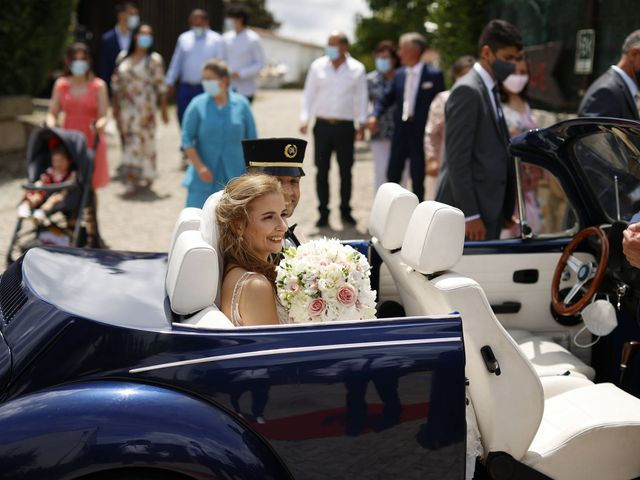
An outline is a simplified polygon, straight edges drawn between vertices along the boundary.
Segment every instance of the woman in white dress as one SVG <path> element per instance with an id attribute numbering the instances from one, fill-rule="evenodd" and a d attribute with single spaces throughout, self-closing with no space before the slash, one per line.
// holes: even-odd
<path id="1" fill-rule="evenodd" d="M 234 179 L 228 183 L 216 209 L 216 219 L 219 231 L 219 247 L 224 265 L 224 269 L 221 296 L 221 310 L 236 325 L 241 326 L 286 323 L 287 315 L 277 296 L 275 282 L 276 276 L 274 259 L 281 250 L 283 239 L 288 227 L 286 220 L 287 212 L 284 194 L 277 177 L 261 174 L 248 174 Z"/>

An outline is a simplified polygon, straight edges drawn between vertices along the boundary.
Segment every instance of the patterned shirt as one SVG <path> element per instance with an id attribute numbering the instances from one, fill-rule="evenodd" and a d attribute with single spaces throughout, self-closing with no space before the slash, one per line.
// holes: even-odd
<path id="1" fill-rule="evenodd" d="M 368 94 L 370 103 L 374 106 L 383 96 L 387 88 L 392 81 L 386 78 L 384 74 L 376 70 L 367 74 Z M 394 123 L 393 116 L 396 108 L 395 104 L 388 107 L 378 120 L 378 131 L 370 136 L 372 140 L 386 140 L 392 138 L 394 127 Z"/>

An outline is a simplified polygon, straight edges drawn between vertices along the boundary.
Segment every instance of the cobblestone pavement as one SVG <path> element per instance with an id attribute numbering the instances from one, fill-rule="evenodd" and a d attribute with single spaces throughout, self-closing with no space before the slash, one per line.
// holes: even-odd
<path id="1" fill-rule="evenodd" d="M 101 233 L 109 248 L 120 250 L 143 251 L 166 251 L 174 223 L 184 205 L 186 190 L 180 185 L 183 175 L 180 165 L 179 133 L 174 113 L 168 125 L 159 124 L 157 135 L 158 159 L 158 178 L 150 191 L 141 193 L 132 199 L 122 198 L 123 186 L 117 179 L 98 192 L 98 211 Z M 344 239 L 365 238 L 367 221 L 373 197 L 373 167 L 366 143 L 357 143 L 356 148 L 356 160 L 353 170 L 353 190 L 352 199 L 353 215 L 358 221 L 356 228 L 342 228 L 339 212 L 339 180 L 337 165 L 334 159 L 330 175 L 331 195 L 330 205 L 332 209 L 329 228 L 319 231 L 314 225 L 318 217 L 315 187 L 315 168 L 313 164 L 313 146 L 311 142 L 305 156 L 305 171 L 307 175 L 303 178 L 301 199 L 291 223 L 299 223 L 299 230 L 308 238 L 323 236 L 334 236 Z M 298 136 L 298 117 L 301 98 L 301 90 L 265 90 L 258 93 L 253 108 L 260 137 L 283 136 Z M 5 256 L 16 221 L 15 208 L 22 194 L 20 186 L 26 179 L 0 175 L 0 252 Z M 120 149 L 118 137 L 111 123 L 107 136 L 109 167 L 114 179 L 120 160 Z"/>

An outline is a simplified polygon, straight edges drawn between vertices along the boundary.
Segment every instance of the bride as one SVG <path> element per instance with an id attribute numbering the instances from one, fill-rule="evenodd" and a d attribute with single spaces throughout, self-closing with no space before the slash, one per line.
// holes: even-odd
<path id="1" fill-rule="evenodd" d="M 236 178 L 228 183 L 216 209 L 216 219 L 219 231 L 219 246 L 224 265 L 224 270 L 221 295 L 221 310 L 236 325 L 241 326 L 286 323 L 287 314 L 277 297 L 275 281 L 276 277 L 274 258 L 282 250 L 282 241 L 288 227 L 286 220 L 287 210 L 283 191 L 277 178 L 263 174 L 249 174 Z"/>

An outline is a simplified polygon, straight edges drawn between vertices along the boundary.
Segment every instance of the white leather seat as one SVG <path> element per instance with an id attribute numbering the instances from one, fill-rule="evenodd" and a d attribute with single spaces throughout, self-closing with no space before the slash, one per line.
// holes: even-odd
<path id="1" fill-rule="evenodd" d="M 513 339 L 497 320 L 483 290 L 477 282 L 449 270 L 458 262 L 464 243 L 464 216 L 460 210 L 435 202 L 424 202 L 414 211 L 401 252 L 402 257 L 412 268 L 408 276 L 416 288 L 410 293 L 424 298 L 423 307 L 431 309 L 447 308 L 451 304 L 462 316 L 467 375 L 469 382 L 468 391 L 475 410 L 486 460 L 493 476 L 500 479 L 498 472 L 492 469 L 494 456 L 503 452 L 513 458 L 513 468 L 532 468 L 554 479 L 628 479 L 640 476 L 640 458 L 637 454 L 637 447 L 640 443 L 640 400 L 609 384 L 595 385 L 583 378 L 569 378 L 570 388 L 562 387 L 551 396 L 545 397 L 541 380 L 533 366 Z M 490 372 L 481 353 L 482 348 L 490 348 L 500 367 L 500 374 Z M 549 377 L 555 382 L 562 382 L 564 377 Z M 512 476 L 503 478 L 521 478 L 516 471 Z"/>
<path id="2" fill-rule="evenodd" d="M 218 255 L 218 272 L 220 281 L 217 287 L 215 298 L 216 305 L 220 305 L 221 286 L 224 270 L 223 260 L 220 254 L 219 256 L 218 241 L 219 234 L 216 219 L 216 215 L 215 211 L 219 201 L 224 192 L 218 191 L 208 197 L 202 208 L 200 218 L 200 232 L 202 237 L 209 245 L 213 247 Z"/>
<path id="3" fill-rule="evenodd" d="M 402 251 L 399 256 L 386 254 L 390 261 L 389 269 L 396 282 L 405 312 L 409 315 L 430 315 L 447 314 L 459 308 L 455 305 L 450 305 L 436 297 L 430 298 L 414 280 L 414 270 L 423 274 L 430 274 L 453 267 L 458 261 L 464 248 L 464 236 L 461 243 L 455 244 L 458 249 L 454 252 L 446 238 L 455 232 L 444 233 L 442 229 L 455 228 L 457 233 L 460 227 L 458 214 L 453 215 L 449 206 L 435 202 L 424 202 L 412 211 L 416 218 L 411 218 L 406 230 Z M 523 330 L 513 331 L 514 339 L 521 347 L 526 357 L 531 361 L 539 376 L 572 375 L 592 380 L 595 376 L 595 370 L 563 347 L 549 338 Z M 395 196 L 400 196 L 399 189 L 409 192 L 397 185 Z M 427 216 L 432 223 L 423 222 Z M 461 223 L 464 230 L 464 217 Z M 390 212 L 397 216 L 399 212 Z M 381 254 L 383 261 L 388 262 Z"/>
<path id="4" fill-rule="evenodd" d="M 179 235 L 185 231 L 192 230 L 199 230 L 200 228 L 201 209 L 193 207 L 187 207 L 182 210 L 179 215 L 174 227 L 168 252 L 168 257 L 170 260 L 174 247 L 175 243 Z"/>
<path id="5" fill-rule="evenodd" d="M 387 288 L 395 293 L 394 297 L 401 303 L 401 298 L 397 298 L 397 290 L 393 282 L 398 273 L 393 274 L 394 270 L 403 269 L 404 265 L 401 260 L 399 250 L 402 244 L 407 227 L 413 211 L 418 204 L 418 199 L 416 195 L 400 186 L 399 184 L 390 182 L 382 185 L 378 188 L 371 211 L 369 221 L 369 232 L 372 236 L 371 243 L 383 262 L 380 268 L 379 277 L 380 281 L 378 294 L 380 299 L 385 296 L 386 300 L 394 300 L 389 295 L 385 295 L 381 290 L 393 284 L 393 288 Z"/>
<path id="6" fill-rule="evenodd" d="M 233 324 L 222 313 L 214 303 L 219 281 L 218 268 L 218 256 L 214 248 L 203 240 L 200 230 L 187 230 L 180 234 L 176 239 L 172 254 L 168 264 L 165 286 L 171 309 L 175 313 L 181 315 L 193 315 L 182 322 L 200 328 L 233 328 Z"/>

